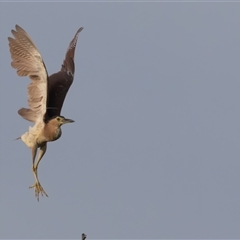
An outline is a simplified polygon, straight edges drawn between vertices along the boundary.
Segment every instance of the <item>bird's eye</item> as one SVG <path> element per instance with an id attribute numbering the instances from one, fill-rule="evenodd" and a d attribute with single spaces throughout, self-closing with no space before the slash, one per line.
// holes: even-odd
<path id="1" fill-rule="evenodd" d="M 57 121 L 60 121 L 60 117 L 57 117 Z"/>

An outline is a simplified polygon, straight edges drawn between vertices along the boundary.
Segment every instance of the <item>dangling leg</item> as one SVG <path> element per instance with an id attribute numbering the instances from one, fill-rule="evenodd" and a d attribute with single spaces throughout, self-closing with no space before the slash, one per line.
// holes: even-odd
<path id="1" fill-rule="evenodd" d="M 39 194 L 40 192 L 43 197 L 43 194 L 48 197 L 48 196 L 42 187 L 38 179 L 37 170 L 39 164 L 46 151 L 47 147 L 47 144 L 43 144 L 45 145 L 41 146 L 39 151 L 37 163 L 35 165 L 35 159 L 37 151 L 37 147 L 32 148 L 32 154 L 33 164 L 32 169 L 35 180 L 35 184 L 29 187 L 31 188 L 35 188 L 35 195 L 38 201 L 39 201 Z"/>

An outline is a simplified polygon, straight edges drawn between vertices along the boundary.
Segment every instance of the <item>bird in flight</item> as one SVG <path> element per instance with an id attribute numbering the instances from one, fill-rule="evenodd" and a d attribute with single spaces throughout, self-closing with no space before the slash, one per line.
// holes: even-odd
<path id="1" fill-rule="evenodd" d="M 29 108 L 23 108 L 19 109 L 18 114 L 27 120 L 34 123 L 34 126 L 30 126 L 28 131 L 16 139 L 20 139 L 31 149 L 32 155 L 32 171 L 36 182 L 29 188 L 35 188 L 35 196 L 39 202 L 39 194 L 49 197 L 39 182 L 37 170 L 39 164 L 47 149 L 47 143 L 59 139 L 61 135 L 61 127 L 63 124 L 75 122 L 60 115 L 65 97 L 73 81 L 75 69 L 74 56 L 79 33 L 83 30 L 83 27 L 79 28 L 69 45 L 60 71 L 49 76 L 42 57 L 34 43 L 24 29 L 17 25 L 15 25 L 16 30 L 11 31 L 14 37 L 8 37 L 10 51 L 12 60 L 11 65 L 17 72 L 18 77 L 27 76 L 32 80 L 28 86 L 28 104 Z M 38 152 L 38 156 L 36 161 L 37 150 Z"/>

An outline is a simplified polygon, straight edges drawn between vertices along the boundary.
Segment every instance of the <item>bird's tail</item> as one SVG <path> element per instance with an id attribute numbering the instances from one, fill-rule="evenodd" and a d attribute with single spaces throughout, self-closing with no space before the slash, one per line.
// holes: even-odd
<path id="1" fill-rule="evenodd" d="M 13 140 L 13 141 L 21 139 L 21 136 L 17 138 Z"/>

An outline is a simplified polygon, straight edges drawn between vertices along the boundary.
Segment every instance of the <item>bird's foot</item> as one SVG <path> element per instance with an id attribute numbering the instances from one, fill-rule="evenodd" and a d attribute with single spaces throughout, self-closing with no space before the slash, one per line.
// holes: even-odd
<path id="1" fill-rule="evenodd" d="M 39 194 L 41 193 L 42 196 L 46 195 L 44 196 L 48 197 L 47 193 L 46 193 L 40 183 L 41 182 L 34 182 L 36 183 L 29 187 L 30 188 L 35 188 L 35 196 L 39 202 Z"/>

